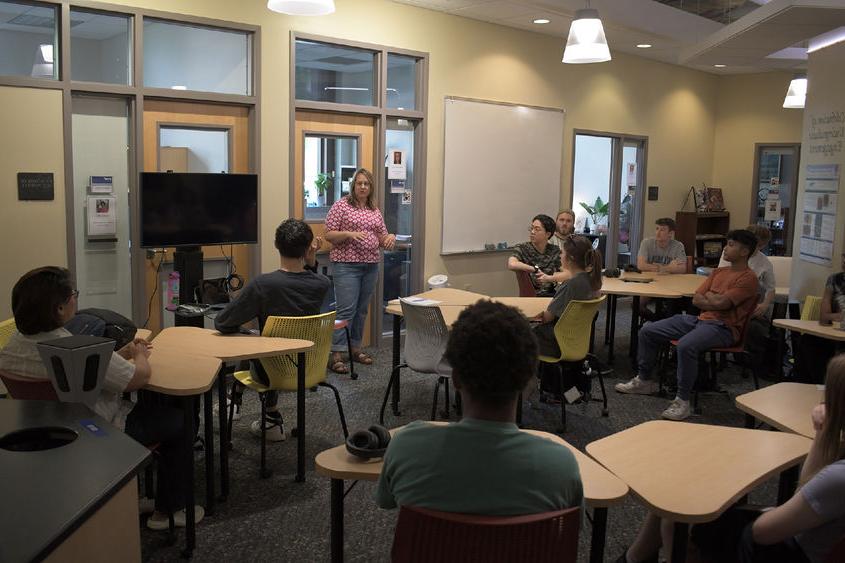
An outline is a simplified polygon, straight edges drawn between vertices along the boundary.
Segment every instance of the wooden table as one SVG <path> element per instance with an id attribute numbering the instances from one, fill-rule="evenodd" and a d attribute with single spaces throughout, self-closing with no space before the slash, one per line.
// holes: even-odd
<path id="1" fill-rule="evenodd" d="M 815 434 L 810 415 L 812 409 L 824 399 L 824 387 L 813 384 L 806 384 L 786 382 L 772 385 L 764 388 L 740 395 L 736 397 L 736 404 L 739 409 L 746 413 L 746 427 L 753 427 L 754 419 L 758 419 L 779 430 L 797 434 L 813 439 Z"/>
<path id="2" fill-rule="evenodd" d="M 841 342 L 845 342 L 845 330 L 840 329 L 834 325 L 822 325 L 816 320 L 784 319 L 775 319 L 773 322 L 774 326 L 804 334 L 808 334 L 830 340 Z"/>
<path id="3" fill-rule="evenodd" d="M 297 354 L 298 378 L 297 401 L 297 467 L 295 481 L 304 481 L 305 471 L 305 351 L 313 347 L 312 341 L 239 334 L 224 335 L 212 330 L 196 327 L 181 326 L 166 328 L 155 337 L 150 358 L 153 374 L 148 388 L 165 394 L 185 396 L 184 404 L 186 433 L 190 431 L 190 459 L 193 464 L 193 419 L 192 396 L 202 394 L 204 398 L 206 481 L 206 512 L 211 515 L 214 510 L 214 491 L 213 416 L 211 391 L 214 381 L 218 380 L 219 447 L 221 482 L 221 501 L 225 501 L 229 492 L 228 446 L 229 438 L 225 376 L 235 370 L 234 362 L 283 354 Z M 187 520 L 192 523 L 193 502 L 188 507 Z M 190 471 L 191 484 L 190 491 L 193 491 L 193 471 Z M 205 378 L 211 365 L 210 377 Z M 191 540 L 188 551 L 194 548 Z"/>
<path id="4" fill-rule="evenodd" d="M 521 430 L 548 439 L 567 447 L 574 455 L 580 470 L 586 506 L 593 508 L 593 526 L 590 563 L 600 563 L 603 558 L 608 507 L 620 503 L 628 493 L 628 487 L 619 479 L 589 457 L 555 435 L 535 430 Z M 316 472 L 331 478 L 331 560 L 335 563 L 343 562 L 344 506 L 344 480 L 354 480 L 377 481 L 383 466 L 383 459 L 364 460 L 348 454 L 344 444 L 322 452 L 315 457 Z M 398 428 L 391 430 L 392 434 L 402 429 Z M 442 426 L 445 422 L 432 422 Z"/>
<path id="5" fill-rule="evenodd" d="M 605 343 L 609 346 L 608 355 L 609 361 L 614 361 L 615 321 L 617 300 L 619 296 L 632 296 L 629 354 L 635 360 L 638 344 L 639 314 L 640 297 L 671 299 L 677 299 L 693 295 L 697 289 L 706 278 L 695 274 L 659 274 L 651 272 L 639 274 L 625 271 L 620 278 L 602 278 L 601 294 L 608 295 L 605 334 Z"/>
<path id="6" fill-rule="evenodd" d="M 648 509 L 658 516 L 675 522 L 671 562 L 685 561 L 689 524 L 712 521 L 753 488 L 773 475 L 796 466 L 807 455 L 811 441 L 795 434 L 666 421 L 650 421 L 588 444 L 586 449 L 589 454 L 622 480 Z"/>
<path id="7" fill-rule="evenodd" d="M 485 295 L 451 288 L 438 288 L 412 296 L 437 301 L 445 322 L 447 326 L 451 326 L 465 308 L 483 299 L 488 299 L 518 308 L 525 316 L 529 318 L 546 309 L 551 301 L 550 297 L 489 297 Z M 402 311 L 399 299 L 395 299 L 388 302 L 385 312 L 393 316 L 392 370 L 401 363 L 401 327 Z M 391 406 L 394 416 L 400 416 L 399 403 L 401 392 L 400 377 L 395 377 L 391 393 Z"/>

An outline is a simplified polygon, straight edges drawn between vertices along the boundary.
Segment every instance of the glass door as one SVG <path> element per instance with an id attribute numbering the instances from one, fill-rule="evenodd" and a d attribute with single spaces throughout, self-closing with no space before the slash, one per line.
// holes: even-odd
<path id="1" fill-rule="evenodd" d="M 601 251 L 605 267 L 622 266 L 631 262 L 637 251 L 641 236 L 643 207 L 642 201 L 645 161 L 645 139 L 612 134 L 576 133 L 572 192 L 573 196 L 572 205 L 576 215 L 576 232 L 593 240 L 593 246 Z"/>
<path id="2" fill-rule="evenodd" d="M 775 144 L 758 144 L 756 147 L 753 198 L 750 222 L 768 227 L 772 235 L 769 245 L 763 252 L 771 256 L 791 256 L 791 250 L 795 215 L 798 167 L 800 152 L 800 144 L 779 145 Z"/>

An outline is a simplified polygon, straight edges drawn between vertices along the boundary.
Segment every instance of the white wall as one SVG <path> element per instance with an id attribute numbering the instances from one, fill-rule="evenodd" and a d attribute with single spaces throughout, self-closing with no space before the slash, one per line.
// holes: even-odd
<path id="1" fill-rule="evenodd" d="M 53 44 L 53 38 L 51 33 L 30 33 L 2 30 L 0 34 L 0 74 L 8 75 L 31 76 L 33 65 L 36 59 L 36 52 L 41 44 Z"/>
<path id="2" fill-rule="evenodd" d="M 188 167 L 187 172 L 194 173 L 217 173 L 229 171 L 229 146 L 228 131 L 224 130 L 171 128 L 162 127 L 160 131 L 160 147 L 188 147 Z"/>

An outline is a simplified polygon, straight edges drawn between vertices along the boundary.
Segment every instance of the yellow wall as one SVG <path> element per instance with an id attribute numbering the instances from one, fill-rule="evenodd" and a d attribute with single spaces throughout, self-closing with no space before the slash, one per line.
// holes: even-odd
<path id="1" fill-rule="evenodd" d="M 35 267 L 46 265 L 67 266 L 63 142 L 62 91 L 0 87 L 0 202 L 0 227 L 3 239 L 0 272 L 0 320 L 11 316 L 10 296 L 12 287 L 21 274 Z M 50 201 L 17 201 L 17 172 L 53 172 L 55 200 Z"/>
<path id="2" fill-rule="evenodd" d="M 716 119 L 713 168 L 713 185 L 722 188 L 726 207 L 731 212 L 731 228 L 745 227 L 750 221 L 755 143 L 801 143 L 803 110 L 782 108 L 783 100 L 792 75 L 788 73 L 771 73 L 720 77 L 718 88 L 718 101 Z"/>
<path id="3" fill-rule="evenodd" d="M 808 90 L 804 114 L 803 136 L 795 234 L 793 241 L 793 262 L 790 297 L 802 300 L 807 295 L 822 295 L 825 281 L 828 276 L 843 269 L 841 255 L 845 248 L 843 244 L 843 225 L 841 220 L 836 222 L 833 247 L 832 264 L 828 267 L 805 261 L 799 258 L 803 217 L 802 211 L 805 192 L 805 166 L 812 164 L 826 165 L 838 164 L 840 172 L 836 218 L 845 217 L 845 188 L 841 177 L 845 172 L 845 90 L 845 78 L 842 73 L 842 61 L 845 56 L 845 42 L 811 53 L 808 66 Z M 831 133 L 835 136 L 828 141 L 810 138 L 814 118 L 827 118 L 831 116 L 838 118 L 839 122 L 818 125 L 814 133 Z M 813 152 L 813 148 L 825 144 L 835 145 L 839 149 L 831 153 Z"/>
<path id="4" fill-rule="evenodd" d="M 295 18 L 269 12 L 264 1 L 234 2 L 227 0 L 184 0 L 176 4 L 166 0 L 126 0 L 124 4 L 258 25 L 262 28 L 261 56 L 262 94 L 261 151 L 262 197 L 262 269 L 275 268 L 278 259 L 272 243 L 273 229 L 288 212 L 289 90 L 290 30 L 422 51 L 430 53 L 426 205 L 425 275 L 448 272 L 453 286 L 496 295 L 516 293 L 515 277 L 504 269 L 506 258 L 501 254 L 441 258 L 440 253 L 443 145 L 443 97 L 451 95 L 563 108 L 566 112 L 561 200 L 564 207 L 570 204 L 573 130 L 577 128 L 648 136 L 647 185 L 660 185 L 660 200 L 645 203 L 645 234 L 649 233 L 655 218 L 674 215 L 683 202 L 690 184 L 711 183 L 721 167 L 713 163 L 719 104 L 730 104 L 720 91 L 721 77 L 616 52 L 612 62 L 594 65 L 564 65 L 560 63 L 564 39 L 527 32 L 381 0 L 336 0 L 337 13 L 320 18 Z M 20 106 L 22 114 L 31 115 L 36 108 L 30 101 Z M 52 233 L 64 242 L 64 227 Z M 750 172 L 753 160 L 750 155 L 745 166 Z M 759 141 L 772 141 L 764 134 Z"/>

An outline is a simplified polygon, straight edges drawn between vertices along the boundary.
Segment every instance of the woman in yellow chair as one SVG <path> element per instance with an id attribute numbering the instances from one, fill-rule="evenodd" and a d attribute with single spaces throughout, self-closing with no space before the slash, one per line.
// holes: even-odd
<path id="1" fill-rule="evenodd" d="M 559 357 L 560 350 L 554 334 L 555 325 L 571 300 L 589 300 L 597 297 L 602 284 L 601 276 L 602 260 L 601 253 L 595 249 L 587 238 L 579 235 L 570 235 L 563 239 L 561 247 L 563 268 L 571 275 L 568 279 L 559 285 L 551 302 L 546 310 L 539 314 L 534 320 L 540 323 L 534 326 L 534 334 L 538 341 L 540 355 Z"/>
<path id="2" fill-rule="evenodd" d="M 793 381 L 808 383 L 822 383 L 827 363 L 836 353 L 842 351 L 841 346 L 837 343 L 827 339 L 805 334 L 801 336 L 796 356 L 796 366 Z M 845 309 L 845 271 L 830 275 L 826 281 L 821 303 L 819 320 L 820 324 L 838 326 L 842 322 Z M 841 269 L 845 270 L 845 253 L 843 253 Z"/>

